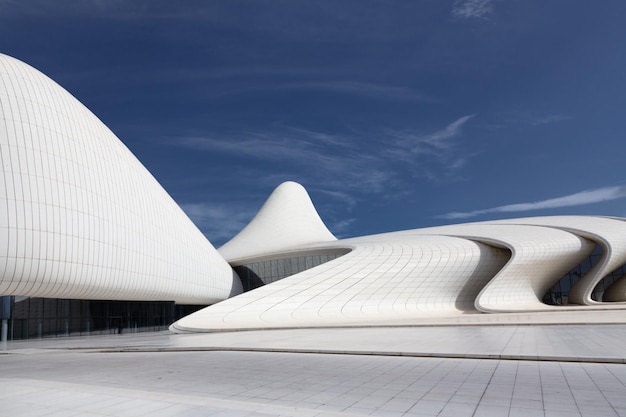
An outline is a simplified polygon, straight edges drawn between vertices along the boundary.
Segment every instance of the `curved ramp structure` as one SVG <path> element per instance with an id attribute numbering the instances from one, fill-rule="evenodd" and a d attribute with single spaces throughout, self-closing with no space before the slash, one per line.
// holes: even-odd
<path id="1" fill-rule="evenodd" d="M 35 69 L 11 57 L 0 54 L 0 295 L 119 300 L 154 300 L 193 304 L 211 304 L 241 292 L 241 283 L 230 267 L 166 192 L 116 136 L 82 104 L 56 83 Z"/>
<path id="2" fill-rule="evenodd" d="M 270 237 L 269 227 L 256 229 L 263 232 L 256 235 L 251 226 L 245 229 L 245 237 L 229 255 L 232 265 L 243 265 L 266 260 L 280 264 L 281 257 L 287 263 L 295 253 L 302 257 L 322 251 L 330 252 L 342 250 L 350 252 L 333 260 L 273 282 L 185 317 L 172 325 L 171 330 L 180 332 L 237 329 L 346 325 L 407 324 L 418 318 L 473 313 L 552 311 L 567 309 L 588 309 L 592 307 L 546 305 L 542 300 L 551 287 L 589 257 L 598 243 L 605 244 L 606 259 L 591 270 L 585 287 L 594 285 L 598 276 L 622 261 L 620 234 L 626 223 L 613 219 L 585 216 L 570 216 L 506 220 L 434 227 L 310 244 L 299 241 L 294 246 L 274 247 L 264 252 L 256 243 Z M 307 230 L 307 226 L 293 221 L 293 230 Z M 626 308 L 616 304 L 602 308 Z M 271 213 L 280 213 L 280 208 L 272 207 Z M 279 215 L 267 216 L 278 220 Z M 245 246 L 247 240 L 255 243 Z"/>
<path id="3" fill-rule="evenodd" d="M 497 230 L 498 226 L 481 225 L 458 228 L 467 233 L 466 238 L 473 239 L 494 241 L 509 248 L 512 253 L 511 260 L 481 291 L 475 302 L 476 309 L 485 312 L 518 312 L 559 308 L 552 306 L 548 306 L 542 302 L 542 297 L 562 276 L 589 256 L 595 247 L 593 243 L 572 234 L 558 230 L 540 227 L 502 226 Z"/>
<path id="4" fill-rule="evenodd" d="M 455 314 L 465 311 L 473 311 L 473 303 L 479 292 L 509 259 L 508 251 L 468 240 L 445 236 L 400 236 L 392 239 L 379 235 L 363 238 L 341 240 L 334 245 L 319 245 L 316 247 L 349 247 L 353 250 L 348 254 L 319 266 L 243 294 L 192 314 L 174 323 L 170 329 L 177 331 L 206 331 L 234 328 L 240 329 L 311 326 L 345 324 L 376 324 L 408 322 L 413 318 L 432 315 Z"/>
<path id="5" fill-rule="evenodd" d="M 541 301 L 544 294 L 566 273 L 589 256 L 595 247 L 592 242 L 571 233 L 547 227 L 521 226 L 514 224 L 492 224 L 487 222 L 430 228 L 413 231 L 417 233 L 433 233 L 451 235 L 507 248 L 511 251 L 511 259 L 507 264 L 482 290 L 475 303 L 477 309 L 484 312 L 515 312 L 552 309 L 558 307 L 548 306 Z"/>
<path id="6" fill-rule="evenodd" d="M 598 283 L 611 272 L 626 263 L 626 224 L 623 220 L 612 218 L 584 216 L 552 216 L 550 217 L 540 217 L 506 220 L 487 223 L 494 224 L 512 224 L 546 226 L 563 230 L 579 235 L 600 245 L 603 251 L 602 256 L 598 262 L 574 285 L 569 294 L 570 303 L 586 305 L 599 304 L 591 298 L 591 294 Z M 625 301 L 614 294 L 609 301 Z"/>

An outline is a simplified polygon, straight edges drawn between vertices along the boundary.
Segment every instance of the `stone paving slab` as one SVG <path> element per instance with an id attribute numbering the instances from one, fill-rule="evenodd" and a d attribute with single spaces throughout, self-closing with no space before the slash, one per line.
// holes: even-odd
<path id="1" fill-rule="evenodd" d="M 626 416 L 626 324 L 494 325 L 423 326 L 311 329 L 292 329 L 198 334 L 144 333 L 7 342 L 0 347 L 0 416 L 237 416 L 256 417 L 279 416 L 382 416 L 386 417 L 451 416 Z"/>
<path id="2" fill-rule="evenodd" d="M 252 352 L 124 352 L 108 353 L 79 350 L 59 350 L 55 353 L 0 356 L 0 415 L 5 416 L 200 416 L 380 416 L 388 417 L 447 416 L 567 415 L 572 416 L 626 416 L 626 366 L 613 364 L 569 363 L 530 361 L 361 356 Z"/>
<path id="3" fill-rule="evenodd" d="M 6 343 L 2 352 L 14 354 L 34 354 L 57 349 L 124 351 L 203 351 L 220 350 L 373 355 L 491 359 L 537 360 L 620 363 L 626 362 L 626 324 L 600 324 L 595 325 L 475 326 L 372 327 L 364 328 L 294 329 L 187 334 L 156 333 L 45 339 Z"/>

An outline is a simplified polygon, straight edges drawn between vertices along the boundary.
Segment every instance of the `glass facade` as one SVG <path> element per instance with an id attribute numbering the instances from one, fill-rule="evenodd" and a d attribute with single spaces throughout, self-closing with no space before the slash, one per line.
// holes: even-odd
<path id="1" fill-rule="evenodd" d="M 343 249 L 338 250 L 324 251 L 286 258 L 266 260 L 233 267 L 242 281 L 244 291 L 248 291 L 295 274 L 322 264 L 335 259 L 348 253 L 351 250 Z"/>
<path id="2" fill-rule="evenodd" d="M 0 296 L 1 340 L 14 340 L 34 338 L 155 331 L 164 330 L 173 322 L 204 307 L 200 305 L 177 305 L 173 302 L 117 301 L 57 299 L 13 296 Z M 306 270 L 333 260 L 350 252 L 347 248 L 339 250 L 326 250 L 278 259 L 268 259 L 234 267 L 242 282 L 245 292 Z M 570 288 L 598 262 L 602 255 L 602 249 L 597 245 L 592 254 L 580 264 L 570 271 L 545 294 L 542 302 L 552 305 L 567 305 Z M 626 275 L 626 264 L 608 275 L 597 285 L 592 294 L 592 298 L 597 301 L 602 301 L 602 295 L 612 283 Z"/>
<path id="3" fill-rule="evenodd" d="M 83 335 L 154 331 L 165 330 L 174 321 L 203 307 L 199 306 L 176 305 L 172 302 L 119 301 L 57 299 L 13 296 L 2 296 L 0 300 L 2 311 L 3 330 L 2 339 L 6 340 Z"/>
<path id="4" fill-rule="evenodd" d="M 1 340 L 15 340 L 36 338 L 155 331 L 165 330 L 175 321 L 204 307 L 203 305 L 177 305 L 173 302 L 79 300 L 12 296 L 0 296 L 0 304 Z M 247 291 L 314 267 L 346 254 L 350 250 L 325 250 L 289 258 L 266 260 L 240 266 L 234 268 L 241 277 L 245 292 Z"/>
<path id="5" fill-rule="evenodd" d="M 602 255 L 602 249 L 598 244 L 592 253 L 587 259 L 570 271 L 556 284 L 547 292 L 543 299 L 543 302 L 550 305 L 567 305 L 569 292 L 573 285 L 593 267 L 600 259 Z M 626 274 L 626 264 L 610 273 L 599 282 L 592 293 L 592 299 L 596 301 L 602 301 L 602 297 L 606 289 L 617 280 Z"/>

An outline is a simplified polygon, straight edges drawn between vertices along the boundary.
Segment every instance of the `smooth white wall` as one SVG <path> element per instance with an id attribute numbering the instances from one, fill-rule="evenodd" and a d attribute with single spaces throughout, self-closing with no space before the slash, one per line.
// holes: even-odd
<path id="1" fill-rule="evenodd" d="M 130 300 L 173 300 L 180 303 L 210 304 L 241 292 L 241 283 L 230 267 L 172 199 L 145 168 L 115 135 L 81 103 L 53 81 L 35 69 L 11 57 L 0 54 L 0 294 L 68 298 Z"/>

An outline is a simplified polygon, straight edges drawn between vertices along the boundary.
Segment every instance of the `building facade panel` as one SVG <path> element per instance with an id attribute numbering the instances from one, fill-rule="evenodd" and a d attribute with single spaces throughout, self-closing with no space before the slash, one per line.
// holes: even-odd
<path id="1" fill-rule="evenodd" d="M 602 254 L 599 260 L 574 284 L 569 293 L 568 299 L 570 303 L 585 305 L 593 305 L 599 302 L 592 299 L 592 294 L 597 285 L 614 270 L 626 264 L 626 222 L 619 219 L 601 217 L 581 216 L 551 216 L 549 217 L 539 217 L 499 221 L 496 223 L 538 225 L 562 229 L 577 234 L 598 244 L 602 249 Z"/>
<path id="2" fill-rule="evenodd" d="M 111 131 L 70 94 L 40 72 L 8 56 L 0 55 L 0 151 L 1 155 L 0 223 L 0 295 L 10 295 L 69 298 L 133 300 L 167 300 L 181 303 L 210 304 L 241 292 L 241 284 L 230 267 L 151 175 Z"/>
<path id="3" fill-rule="evenodd" d="M 508 251 L 465 239 L 445 236 L 400 236 L 394 239 L 360 238 L 341 240 L 333 244 L 318 245 L 314 248 L 352 248 L 350 253 L 308 270 L 269 284 L 200 311 L 178 321 L 173 328 L 177 331 L 211 329 L 280 327 L 346 324 L 373 324 L 406 322 L 415 317 L 475 312 L 473 305 L 478 293 L 502 268 L 511 257 Z"/>

